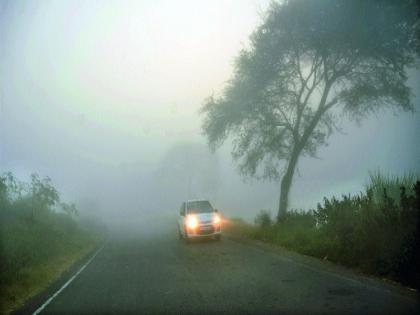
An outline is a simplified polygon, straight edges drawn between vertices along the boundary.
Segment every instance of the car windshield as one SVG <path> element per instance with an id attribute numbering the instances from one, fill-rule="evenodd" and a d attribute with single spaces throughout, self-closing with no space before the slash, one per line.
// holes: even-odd
<path id="1" fill-rule="evenodd" d="M 214 210 L 210 203 L 207 201 L 191 201 L 193 202 L 188 202 L 187 209 L 188 207 L 188 213 L 206 213 L 213 212 Z"/>

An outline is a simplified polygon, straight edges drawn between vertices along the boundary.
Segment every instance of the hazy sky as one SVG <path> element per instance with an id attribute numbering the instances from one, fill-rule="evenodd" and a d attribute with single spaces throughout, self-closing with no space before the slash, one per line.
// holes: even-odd
<path id="1" fill-rule="evenodd" d="M 57 149 L 66 150 L 73 145 L 74 154 L 103 163 L 116 164 L 136 161 L 138 157 L 133 154 L 142 143 L 199 140 L 199 123 L 196 113 L 204 98 L 220 88 L 229 77 L 232 59 L 256 24 L 259 11 L 264 2 L 246 1 L 44 1 L 26 2 L 13 1 L 3 4 L 2 24 L 3 34 L 2 44 L 3 48 L 2 64 L 3 114 L 9 116 L 5 123 L 25 125 L 25 131 L 17 141 L 22 140 L 26 143 L 27 132 L 46 145 L 54 143 Z M 151 148 L 152 152 L 143 152 L 143 159 L 154 159 L 157 148 Z M 45 147 L 36 145 L 35 151 L 44 151 Z M 41 156 L 47 152 L 36 152 Z"/>
<path id="2" fill-rule="evenodd" d="M 108 209 L 124 204 L 126 208 L 141 208 L 142 202 L 131 199 L 161 199 L 164 194 L 156 183 L 166 174 L 161 164 L 171 160 L 171 154 L 182 157 L 183 145 L 194 144 L 201 160 L 206 141 L 200 134 L 201 116 L 197 113 L 205 98 L 220 91 L 232 73 L 232 63 L 240 48 L 247 44 L 248 37 L 259 21 L 269 2 L 252 0 L 162 1 L 0 1 L 0 171 L 12 171 L 23 179 L 31 172 L 49 175 L 67 198 L 76 200 L 89 199 Z M 369 170 L 381 169 L 392 174 L 400 174 L 406 171 L 420 171 L 420 148 L 417 137 L 420 132 L 420 116 L 407 113 L 398 116 L 386 111 L 364 122 L 360 127 L 343 119 L 343 133 L 332 136 L 329 146 L 319 151 L 320 159 L 302 159 L 299 167 L 300 173 L 292 190 L 292 206 L 308 208 L 327 194 L 339 194 L 361 190 Z M 229 148 L 224 146 L 209 165 L 219 168 L 218 188 L 209 195 L 216 199 L 217 206 L 238 213 L 250 213 L 260 208 L 275 208 L 278 197 L 278 183 L 242 183 L 229 156 Z M 413 72 L 409 83 L 418 89 L 420 80 L 419 72 Z M 185 179 L 181 178 L 174 185 L 185 185 Z M 418 96 L 415 105 L 420 109 Z M 148 190 L 149 196 L 140 197 Z M 174 177 L 179 178 L 179 173 L 172 173 Z"/>

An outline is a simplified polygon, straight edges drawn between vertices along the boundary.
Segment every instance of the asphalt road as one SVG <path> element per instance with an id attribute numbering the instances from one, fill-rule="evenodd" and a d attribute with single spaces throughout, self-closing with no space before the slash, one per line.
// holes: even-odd
<path id="1" fill-rule="evenodd" d="M 202 313 L 287 314 L 413 314 L 419 312 L 419 303 L 416 294 L 406 294 L 404 290 L 364 277 L 360 277 L 350 272 L 338 269 L 327 264 L 279 250 L 273 250 L 257 244 L 239 242 L 224 238 L 221 242 L 211 241 L 204 241 L 187 244 L 177 239 L 174 230 L 166 233 L 118 235 L 111 235 L 105 246 L 77 278 L 44 309 L 40 314 L 58 314 L 67 313 L 78 314 L 171 313 L 182 314 L 187 313 L 198 314 Z"/>

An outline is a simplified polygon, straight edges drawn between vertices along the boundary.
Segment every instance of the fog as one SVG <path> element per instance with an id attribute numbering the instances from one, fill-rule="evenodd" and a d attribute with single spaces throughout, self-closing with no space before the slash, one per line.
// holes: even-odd
<path id="1" fill-rule="evenodd" d="M 205 98 L 220 91 L 232 74 L 232 63 L 240 48 L 247 45 L 249 36 L 258 24 L 270 1 L 237 0 L 221 1 L 0 1 L 0 172 L 12 171 L 18 178 L 27 179 L 32 171 L 51 178 L 65 200 L 75 201 L 82 211 L 95 211 L 108 222 L 132 217 L 141 220 L 154 213 L 163 218 L 177 212 L 184 199 L 208 198 L 214 206 L 229 216 L 239 216 L 251 220 L 260 209 L 268 209 L 276 213 L 280 183 L 241 178 L 230 155 L 230 144 L 212 154 L 200 129 L 203 117 L 198 113 Z M 420 133 L 419 113 L 399 113 L 383 111 L 357 124 L 342 117 L 342 132 L 332 135 L 328 146 L 319 150 L 317 159 L 301 158 L 291 192 L 291 207 L 305 209 L 315 206 L 323 197 L 361 191 L 370 171 L 380 170 L 387 174 L 399 175 L 408 172 L 420 172 L 420 148 L 417 137 Z M 419 72 L 413 70 L 409 79 L 416 109 L 420 109 Z"/>

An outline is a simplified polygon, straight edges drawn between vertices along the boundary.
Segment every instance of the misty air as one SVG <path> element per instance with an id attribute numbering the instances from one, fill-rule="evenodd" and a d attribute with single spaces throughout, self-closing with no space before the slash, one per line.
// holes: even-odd
<path id="1" fill-rule="evenodd" d="M 415 0 L 388 1 L 382 0 L 239 0 L 191 1 L 144 0 L 64 1 L 0 0 L 0 314 L 197 314 L 418 314 L 420 307 L 420 142 L 420 2 Z"/>

